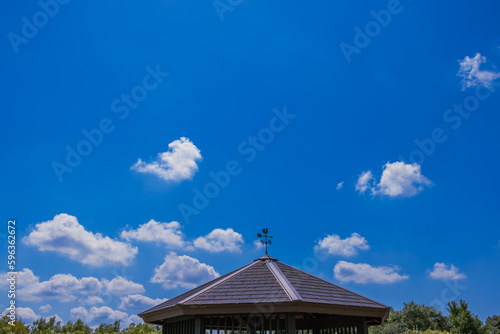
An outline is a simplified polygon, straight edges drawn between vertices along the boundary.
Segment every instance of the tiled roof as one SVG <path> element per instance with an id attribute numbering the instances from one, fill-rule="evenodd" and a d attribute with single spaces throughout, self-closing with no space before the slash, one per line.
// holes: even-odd
<path id="1" fill-rule="evenodd" d="M 241 268 L 160 304 L 140 314 L 142 315 L 176 306 L 215 305 L 247 304 L 262 303 L 284 303 L 301 302 L 325 304 L 341 306 L 348 306 L 387 309 L 387 306 L 360 295 L 312 275 L 282 263 L 275 259 L 266 255 Z"/>

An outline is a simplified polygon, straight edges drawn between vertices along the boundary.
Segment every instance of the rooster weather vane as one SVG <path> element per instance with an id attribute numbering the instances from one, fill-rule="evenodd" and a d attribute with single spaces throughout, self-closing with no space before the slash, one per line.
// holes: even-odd
<path id="1" fill-rule="evenodd" d="M 268 228 L 264 228 L 263 231 L 264 235 L 263 235 L 260 233 L 257 234 L 257 237 L 260 238 L 265 238 L 265 242 L 264 240 L 260 240 L 260 241 L 264 246 L 265 244 L 266 250 L 266 255 L 268 255 L 268 247 L 267 249 L 268 244 L 271 245 L 272 243 L 270 239 L 274 238 L 273 237 L 267 235 L 268 231 Z"/>

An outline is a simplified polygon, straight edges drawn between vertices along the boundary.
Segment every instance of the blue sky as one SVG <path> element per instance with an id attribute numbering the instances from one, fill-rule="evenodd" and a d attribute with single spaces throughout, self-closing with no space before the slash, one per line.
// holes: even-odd
<path id="1" fill-rule="evenodd" d="M 82 318 L 92 324 L 112 320 L 138 321 L 134 315 L 153 304 L 244 265 L 264 253 L 253 241 L 264 226 L 276 237 L 269 253 L 276 258 L 398 309 L 409 301 L 442 307 L 447 301 L 463 298 L 481 318 L 500 313 L 498 279 L 500 275 L 499 178 L 500 149 L 498 81 L 500 61 L 499 4 L 494 1 L 324 1 L 309 3 L 294 1 L 159 1 L 57 2 L 45 1 L 0 4 L 2 113 L 1 216 L 17 220 L 18 311 L 27 320 L 56 314 L 64 321 Z M 2 309 L 10 302 L 4 293 L 0 300 Z M 5 233 L 0 244 L 8 247 Z"/>

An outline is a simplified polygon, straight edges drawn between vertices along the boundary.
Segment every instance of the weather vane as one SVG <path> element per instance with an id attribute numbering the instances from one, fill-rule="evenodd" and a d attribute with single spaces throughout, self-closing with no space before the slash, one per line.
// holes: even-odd
<path id="1" fill-rule="evenodd" d="M 271 240 L 267 240 L 270 239 L 274 238 L 272 237 L 267 235 L 268 231 L 268 228 L 264 228 L 263 231 L 264 235 L 263 235 L 260 233 L 257 234 L 257 237 L 260 238 L 265 238 L 265 241 L 261 240 L 260 241 L 261 243 L 265 245 L 266 249 L 266 255 L 268 255 L 268 251 L 267 246 L 272 244 Z"/>

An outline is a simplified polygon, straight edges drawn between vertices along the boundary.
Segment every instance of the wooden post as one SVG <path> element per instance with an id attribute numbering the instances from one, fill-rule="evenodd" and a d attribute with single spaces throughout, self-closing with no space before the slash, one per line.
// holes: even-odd
<path id="1" fill-rule="evenodd" d="M 367 322 L 365 318 L 364 317 L 362 321 L 358 326 L 358 333 L 361 334 L 368 334 L 368 327 Z"/>
<path id="2" fill-rule="evenodd" d="M 205 334 L 204 331 L 203 320 L 201 316 L 196 316 L 194 322 L 194 333 L 192 334 Z"/>
<path id="3" fill-rule="evenodd" d="M 163 321 L 162 330 L 162 334 L 167 334 L 167 325 L 165 321 Z"/>
<path id="4" fill-rule="evenodd" d="M 295 314 L 296 313 L 286 313 L 286 334 L 295 334 L 296 329 Z"/>

